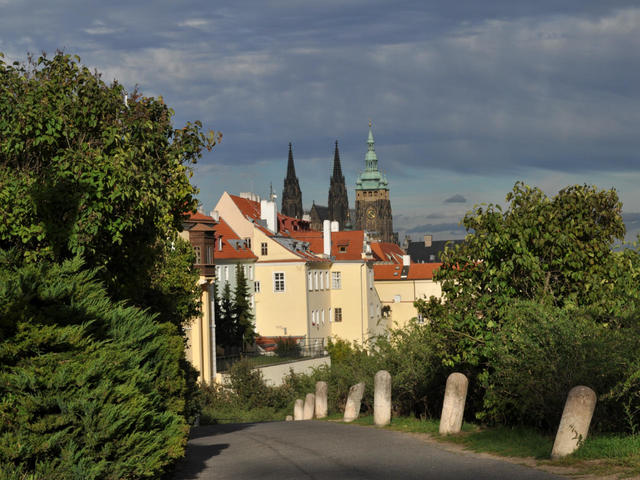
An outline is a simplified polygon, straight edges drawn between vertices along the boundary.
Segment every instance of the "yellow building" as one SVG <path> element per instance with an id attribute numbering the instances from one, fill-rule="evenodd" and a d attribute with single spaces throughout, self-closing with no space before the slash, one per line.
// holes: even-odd
<path id="1" fill-rule="evenodd" d="M 198 213 L 190 214 L 184 224 L 184 230 L 180 233 L 181 237 L 190 243 L 194 250 L 196 258 L 195 265 L 200 273 L 198 284 L 202 290 L 201 297 L 202 316 L 192 319 L 185 328 L 187 339 L 186 357 L 199 372 L 198 381 L 205 383 L 213 383 L 215 379 L 215 324 L 214 311 L 212 307 L 214 274 L 215 222 L 214 218 Z"/>
<path id="2" fill-rule="evenodd" d="M 308 339 L 338 337 L 363 343 L 371 335 L 382 333 L 384 329 L 381 320 L 381 307 L 373 278 L 373 257 L 365 231 L 339 232 L 327 222 L 323 232 L 310 231 L 309 222 L 278 214 L 275 202 L 262 200 L 250 194 L 235 196 L 225 192 L 216 205 L 215 212 L 249 245 L 257 259 L 255 266 L 255 304 L 256 330 L 260 336 L 303 336 Z"/>
<path id="3" fill-rule="evenodd" d="M 388 327 L 403 327 L 410 319 L 417 318 L 420 323 L 422 319 L 418 314 L 417 310 L 414 305 L 415 300 L 424 298 L 428 299 L 432 296 L 440 297 L 442 293 L 440 285 L 433 280 L 433 273 L 440 267 L 441 263 L 411 263 L 406 255 L 403 263 L 379 264 L 374 265 L 375 287 L 380 297 L 383 307 L 389 307 L 386 317 Z"/>

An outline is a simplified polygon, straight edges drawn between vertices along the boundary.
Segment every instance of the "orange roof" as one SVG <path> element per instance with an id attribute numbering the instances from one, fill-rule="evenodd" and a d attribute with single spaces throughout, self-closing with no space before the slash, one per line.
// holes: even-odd
<path id="1" fill-rule="evenodd" d="M 411 263 L 405 277 L 402 276 L 403 270 L 404 269 L 402 264 L 376 264 L 373 266 L 374 270 L 374 280 L 429 280 L 433 279 L 434 271 L 438 269 L 443 263 Z"/>
<path id="2" fill-rule="evenodd" d="M 309 231 L 309 227 L 310 223 L 308 221 L 290 217 L 279 213 L 277 214 L 278 224 L 278 233 L 290 233 L 300 231 Z M 248 199 L 238 196 L 230 194 L 231 199 L 245 216 L 256 221 L 261 219 L 261 207 L 259 202 Z M 271 236 L 274 234 L 266 229 L 262 229 L 269 235 Z"/>
<path id="3" fill-rule="evenodd" d="M 215 259 L 258 259 L 228 224 L 221 217 L 218 224 L 216 227 L 216 242 L 214 256 Z M 220 250 L 220 238 L 222 238 L 222 250 Z"/>
<path id="4" fill-rule="evenodd" d="M 372 252 L 376 258 L 377 261 L 392 262 L 401 264 L 403 260 L 404 250 L 396 244 L 388 242 L 372 242 L 371 245 Z"/>
<path id="5" fill-rule="evenodd" d="M 216 222 L 213 217 L 198 212 L 192 213 L 194 212 L 186 212 L 185 215 L 187 216 L 186 221 L 194 222 L 199 223 L 211 223 L 215 224 Z"/>
<path id="6" fill-rule="evenodd" d="M 337 260 L 362 260 L 362 256 L 364 239 L 364 231 L 360 230 L 354 231 L 341 231 L 332 233 L 332 244 L 331 253 L 335 258 Z"/>

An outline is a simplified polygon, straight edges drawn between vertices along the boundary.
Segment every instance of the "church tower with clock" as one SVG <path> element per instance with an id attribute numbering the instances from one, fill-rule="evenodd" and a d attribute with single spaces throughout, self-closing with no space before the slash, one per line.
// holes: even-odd
<path id="1" fill-rule="evenodd" d="M 355 230 L 367 230 L 375 233 L 379 240 L 386 242 L 395 242 L 392 223 L 392 216 L 387 177 L 378 170 L 378 161 L 374 146 L 374 142 L 370 121 L 369 123 L 368 146 L 365 158 L 365 169 L 359 176 L 356 182 Z"/>

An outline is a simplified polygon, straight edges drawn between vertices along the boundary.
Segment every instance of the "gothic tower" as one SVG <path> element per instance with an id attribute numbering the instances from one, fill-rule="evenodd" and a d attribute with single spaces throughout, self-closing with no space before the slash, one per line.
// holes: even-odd
<path id="1" fill-rule="evenodd" d="M 374 146 L 374 141 L 370 123 L 369 121 L 368 148 L 365 158 L 365 169 L 358 178 L 356 184 L 356 209 L 355 229 L 376 232 L 378 238 L 385 242 L 394 242 L 394 237 L 392 223 L 392 216 L 387 177 L 378 170 L 378 161 Z"/>
<path id="2" fill-rule="evenodd" d="M 289 142 L 289 147 L 287 171 L 287 175 L 284 181 L 284 185 L 282 197 L 282 205 L 281 212 L 285 215 L 296 218 L 302 218 L 303 214 L 301 190 L 299 184 L 295 171 L 292 150 L 292 144 Z"/>
<path id="3" fill-rule="evenodd" d="M 333 168 L 333 173 L 330 182 L 330 187 L 328 199 L 328 210 L 329 220 L 338 221 L 340 230 L 344 230 L 347 221 L 349 208 L 348 205 L 348 197 L 346 188 L 344 175 L 342 173 L 337 139 L 336 139 Z"/>

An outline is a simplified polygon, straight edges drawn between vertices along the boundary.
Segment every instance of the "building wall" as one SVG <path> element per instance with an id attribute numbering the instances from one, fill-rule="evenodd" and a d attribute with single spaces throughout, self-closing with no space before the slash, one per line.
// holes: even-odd
<path id="1" fill-rule="evenodd" d="M 256 329 L 258 334 L 262 336 L 280 336 L 285 335 L 306 336 L 308 332 L 307 311 L 308 311 L 306 285 L 306 266 L 304 261 L 298 262 L 256 263 L 255 280 L 260 282 L 260 291 L 255 293 Z M 274 292 L 274 275 L 277 271 L 284 273 L 285 283 L 285 292 Z"/>
<path id="2" fill-rule="evenodd" d="M 378 327 L 380 305 L 376 290 L 368 286 L 368 280 L 372 278 L 372 270 L 365 262 L 335 262 L 332 266 L 332 272 L 341 272 L 341 290 L 331 290 L 331 302 L 333 310 L 333 318 L 335 318 L 335 308 L 342 308 L 342 322 L 332 322 L 332 334 L 340 338 L 351 341 L 364 342 L 373 334 L 381 333 Z"/>
<path id="3" fill-rule="evenodd" d="M 331 315 L 331 293 L 330 286 L 331 278 L 329 264 L 321 264 L 317 265 L 309 265 L 307 269 L 306 280 L 308 305 L 307 312 L 307 324 L 308 334 L 310 338 L 327 338 L 331 337 L 332 332 L 330 319 Z"/>
<path id="4" fill-rule="evenodd" d="M 421 298 L 428 298 L 432 296 L 441 297 L 442 293 L 440 285 L 432 280 L 381 280 L 375 281 L 375 287 L 379 295 L 382 305 L 388 305 L 392 308 L 386 323 L 390 327 L 402 327 L 413 318 L 417 317 L 418 312 L 414 305 L 414 301 Z"/>
<path id="5" fill-rule="evenodd" d="M 212 347 L 210 297 L 209 283 L 205 283 L 204 276 L 200 280 L 202 291 L 201 295 L 202 309 L 202 315 L 194 318 L 189 322 L 185 328 L 187 339 L 186 357 L 199 372 L 198 382 L 209 383 L 212 381 Z"/>

